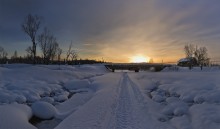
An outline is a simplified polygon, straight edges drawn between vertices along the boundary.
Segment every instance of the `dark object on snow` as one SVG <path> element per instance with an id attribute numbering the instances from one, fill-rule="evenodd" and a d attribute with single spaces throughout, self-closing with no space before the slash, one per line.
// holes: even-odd
<path id="1" fill-rule="evenodd" d="M 200 65 L 201 70 L 203 70 L 203 65 Z"/>
<path id="2" fill-rule="evenodd" d="M 179 66 L 192 68 L 193 66 L 197 66 L 198 64 L 196 58 L 192 57 L 190 58 L 183 58 L 178 61 L 177 65 Z"/>
<path id="3" fill-rule="evenodd" d="M 113 72 L 115 72 L 115 70 L 126 70 L 138 72 L 141 70 L 149 70 L 153 71 L 158 72 L 162 70 L 166 67 L 170 67 L 173 65 L 168 64 L 152 63 L 108 63 L 110 64 L 105 64 L 105 67 L 109 70 Z"/>

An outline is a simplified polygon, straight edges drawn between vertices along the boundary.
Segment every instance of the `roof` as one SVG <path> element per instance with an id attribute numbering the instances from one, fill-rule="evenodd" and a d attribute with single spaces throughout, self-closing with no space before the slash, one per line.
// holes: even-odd
<path id="1" fill-rule="evenodd" d="M 191 60 L 188 58 L 183 58 L 178 61 L 179 62 L 187 62 Z"/>

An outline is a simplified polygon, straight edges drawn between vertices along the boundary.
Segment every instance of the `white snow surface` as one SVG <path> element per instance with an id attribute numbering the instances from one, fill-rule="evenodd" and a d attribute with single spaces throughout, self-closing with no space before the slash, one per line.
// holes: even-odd
<path id="1" fill-rule="evenodd" d="M 50 119 L 54 117 L 56 113 L 56 108 L 51 104 L 47 102 L 39 101 L 34 103 L 33 103 L 31 107 L 32 109 L 33 115 L 35 115 L 37 117 L 41 119 Z"/>
<path id="2" fill-rule="evenodd" d="M 31 111 L 30 107 L 27 106 L 22 104 L 18 104 L 14 103 L 16 104 L 12 104 L 0 106 L 0 129 L 36 129 L 36 127 L 35 127 L 28 122 L 28 121 L 32 115 L 32 111 Z"/>
<path id="3" fill-rule="evenodd" d="M 29 119 L 34 115 L 40 118 L 45 119 L 53 118 L 62 122 L 57 124 L 51 123 L 55 129 L 147 129 L 220 129 L 220 70 L 217 66 L 213 68 L 205 67 L 201 72 L 200 68 L 194 68 L 190 70 L 187 68 L 182 68 L 178 67 L 178 69 L 167 68 L 160 72 L 142 72 L 138 73 L 130 72 L 120 72 L 112 73 L 106 70 L 103 65 L 60 66 L 50 65 L 31 65 L 16 64 L 12 65 L 4 65 L 4 67 L 0 67 L 0 128 L 10 128 L 31 129 L 37 128 L 29 123 Z M 46 128 L 50 126 L 41 125 L 37 127 Z M 50 124 L 49 121 L 43 123 Z"/>

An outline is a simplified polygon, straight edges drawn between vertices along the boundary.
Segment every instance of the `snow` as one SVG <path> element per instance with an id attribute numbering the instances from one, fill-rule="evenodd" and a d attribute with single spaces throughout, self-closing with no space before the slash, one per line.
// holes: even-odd
<path id="1" fill-rule="evenodd" d="M 187 62 L 191 60 L 188 58 L 183 58 L 178 61 L 179 62 Z"/>
<path id="2" fill-rule="evenodd" d="M 33 111 L 33 115 L 34 115 L 39 118 L 42 119 L 50 119 L 54 117 L 56 112 L 56 108 L 51 104 L 46 102 L 40 101 L 33 103 L 31 107 L 32 111 Z"/>
<path id="3" fill-rule="evenodd" d="M 64 87 L 69 90 L 72 91 L 76 91 L 77 90 L 89 88 L 89 81 L 85 80 L 72 80 L 70 81 L 65 83 Z"/>
<path id="4" fill-rule="evenodd" d="M 0 128 L 19 128 L 23 129 L 28 128 L 32 129 L 36 128 L 75 129 L 95 129 L 99 128 L 110 129 L 146 129 L 208 129 L 206 128 L 216 129 L 220 129 L 220 71 L 219 67 L 204 67 L 202 71 L 199 67 L 194 67 L 191 71 L 187 68 L 178 67 L 172 68 L 166 68 L 161 72 L 142 72 L 138 73 L 130 72 L 119 72 L 114 73 L 107 71 L 103 65 L 60 66 L 52 65 L 31 65 L 15 64 L 13 65 L 4 65 L 4 67 L 0 67 Z M 33 116 L 40 118 L 44 121 L 34 126 L 29 123 L 29 119 Z"/>
<path id="5" fill-rule="evenodd" d="M 10 105 L 6 105 L 0 106 L 0 128 L 3 129 L 37 129 L 32 125 L 28 122 L 28 121 L 32 115 L 32 113 L 31 108 L 25 105 L 19 104 L 8 104 Z"/>

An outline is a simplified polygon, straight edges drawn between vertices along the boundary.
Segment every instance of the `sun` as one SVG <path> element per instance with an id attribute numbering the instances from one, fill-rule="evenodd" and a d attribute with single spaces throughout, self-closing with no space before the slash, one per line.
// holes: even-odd
<path id="1" fill-rule="evenodd" d="M 130 62 L 135 63 L 144 63 L 149 62 L 150 58 L 149 57 L 139 56 L 135 56 L 131 57 L 131 58 Z"/>

